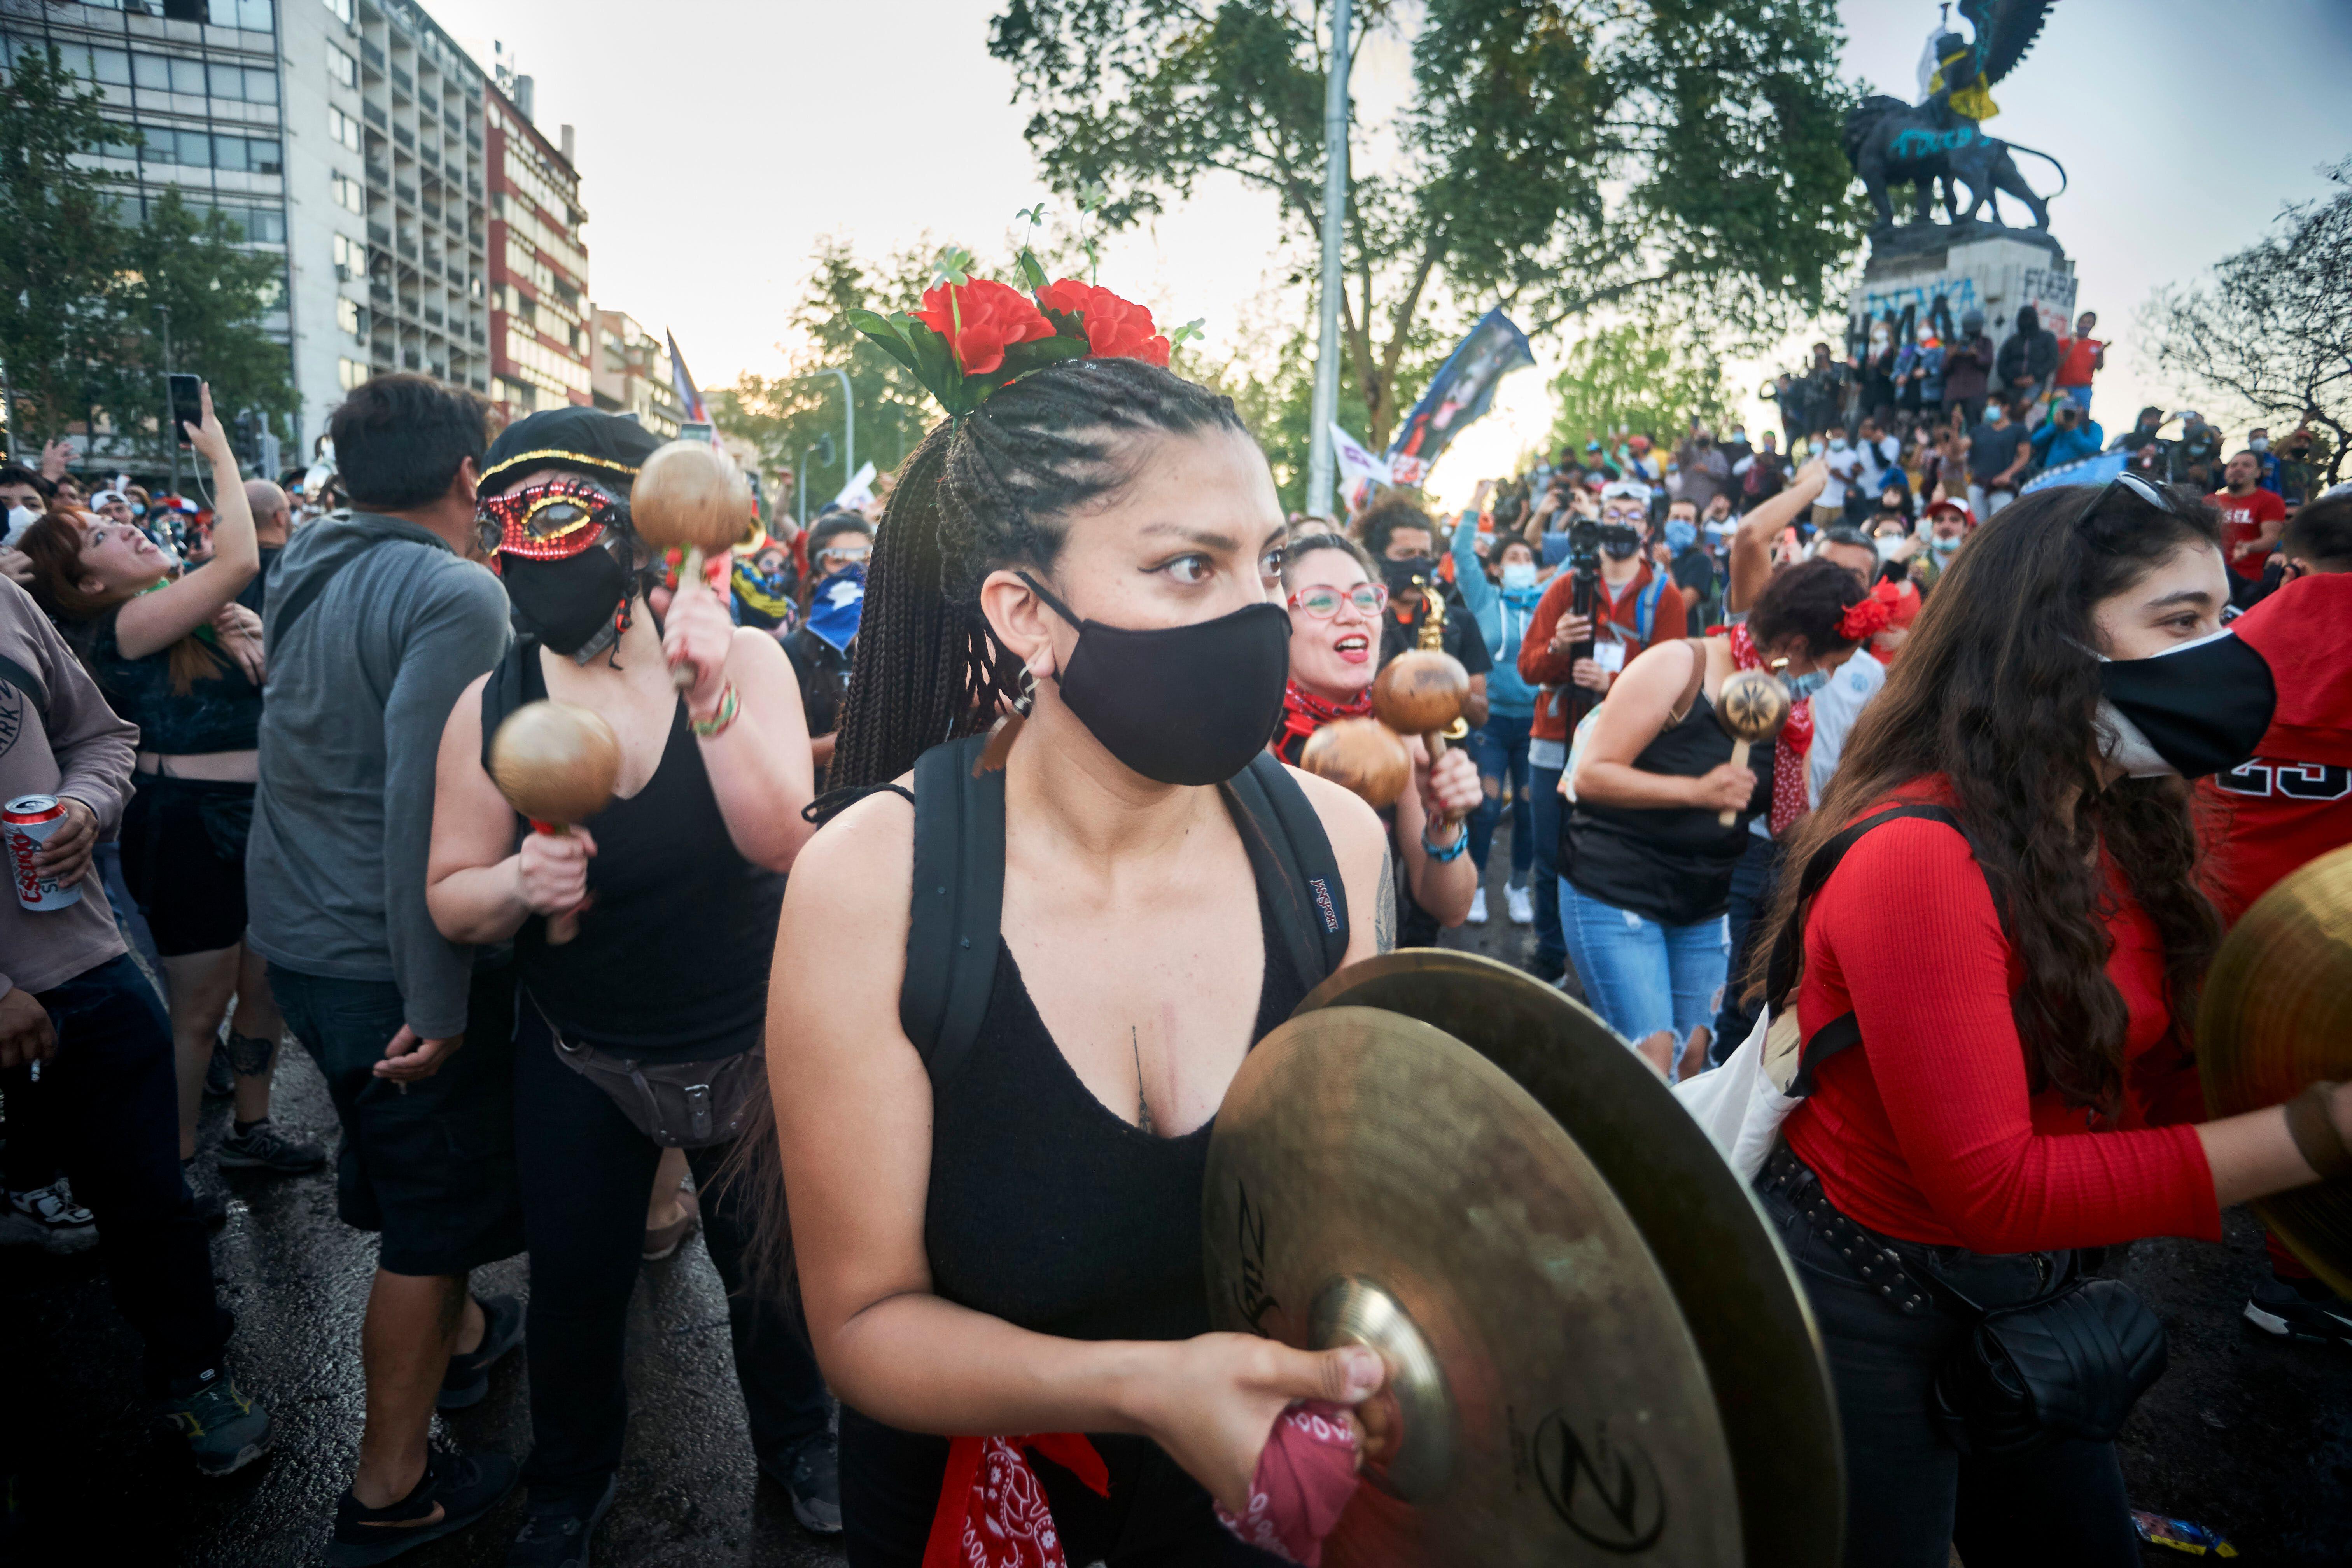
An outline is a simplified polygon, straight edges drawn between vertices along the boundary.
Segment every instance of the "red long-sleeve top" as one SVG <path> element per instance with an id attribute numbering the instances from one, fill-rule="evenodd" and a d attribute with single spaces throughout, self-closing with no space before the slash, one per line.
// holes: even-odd
<path id="1" fill-rule="evenodd" d="M 1808 1035 L 1851 1009 L 1864 1043 L 1820 1064 L 1815 1092 L 1787 1119 L 1783 1134 L 1839 1209 L 1865 1226 L 1891 1237 L 1993 1254 L 2111 1244 L 2158 1234 L 2218 1239 L 2221 1221 L 2210 1172 L 2189 1119 L 2202 1115 L 2195 1078 L 2167 1037 L 2170 1021 L 2160 940 L 2153 922 L 2111 874 L 2108 974 L 2128 1006 L 2124 1110 L 2112 1123 L 2068 1104 L 2053 1090 L 2032 1095 L 2011 1000 L 2021 975 L 1967 840 L 1945 824 L 1918 818 L 1890 821 L 1859 839 L 1814 899 L 1805 928 L 1806 966 L 1797 998 L 1800 1027 Z"/>

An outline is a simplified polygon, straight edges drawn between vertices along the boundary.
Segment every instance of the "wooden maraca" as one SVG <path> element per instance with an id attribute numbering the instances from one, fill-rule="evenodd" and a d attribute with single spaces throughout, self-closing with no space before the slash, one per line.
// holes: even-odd
<path id="1" fill-rule="evenodd" d="M 1300 754 L 1301 768 L 1346 787 L 1377 809 L 1388 806 L 1401 796 L 1412 776 L 1410 753 L 1398 733 L 1376 718 L 1341 720 L 1318 729 L 1307 741 Z"/>
<path id="2" fill-rule="evenodd" d="M 540 834 L 568 834 L 572 826 L 601 811 L 610 801 L 621 760 L 617 737 L 606 720 L 587 707 L 544 699 L 519 707 L 501 722 L 491 740 L 489 763 L 492 778 L 508 801 Z M 579 910 L 573 910 L 549 917 L 546 940 L 551 944 L 568 943 L 578 932 Z"/>
<path id="3" fill-rule="evenodd" d="M 753 504 L 748 482 L 739 468 L 717 448 L 698 442 L 674 441 L 656 449 L 644 463 L 633 485 L 630 501 L 633 523 L 638 534 L 659 552 L 680 546 L 684 552 L 678 576 L 680 585 L 703 580 L 705 556 L 724 556 L 744 534 Z M 673 684 L 683 691 L 692 681 L 691 669 L 682 662 L 672 668 Z"/>
<path id="4" fill-rule="evenodd" d="M 1733 767 L 1747 767 L 1752 744 L 1774 740 L 1790 715 L 1792 702 L 1780 679 L 1763 670 L 1737 671 L 1725 679 L 1715 703 L 1716 712 L 1720 726 L 1735 740 L 1730 763 Z M 1738 814 L 1735 809 L 1725 809 L 1717 816 L 1720 826 L 1732 826 Z"/>
<path id="5" fill-rule="evenodd" d="M 1401 653 L 1380 671 L 1370 690 L 1378 720 L 1401 734 L 1422 734 L 1433 767 L 1446 752 L 1446 731 L 1460 720 L 1470 691 L 1470 678 L 1460 661 L 1440 650 L 1416 649 Z M 1443 820 L 1456 821 L 1456 814 L 1449 812 Z"/>

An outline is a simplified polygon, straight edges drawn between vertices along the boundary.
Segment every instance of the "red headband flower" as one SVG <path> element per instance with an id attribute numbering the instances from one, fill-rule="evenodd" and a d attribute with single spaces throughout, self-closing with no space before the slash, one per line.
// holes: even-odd
<path id="1" fill-rule="evenodd" d="M 1886 627 L 1890 620 L 1890 606 L 1873 594 L 1844 609 L 1837 628 L 1838 636 L 1844 643 L 1854 644 L 1866 640 Z"/>

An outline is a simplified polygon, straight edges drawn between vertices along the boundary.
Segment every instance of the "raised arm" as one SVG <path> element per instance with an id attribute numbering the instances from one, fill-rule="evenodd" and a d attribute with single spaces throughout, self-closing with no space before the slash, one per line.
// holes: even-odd
<path id="1" fill-rule="evenodd" d="M 1803 465 L 1782 490 L 1745 513 L 1734 536 L 1729 555 L 1729 575 L 1724 604 L 1726 615 L 1743 613 L 1751 607 L 1771 578 L 1771 543 L 1780 531 L 1803 517 L 1824 489 L 1830 476 L 1826 458 L 1817 455 Z"/>
<path id="2" fill-rule="evenodd" d="M 211 466 L 215 502 L 214 555 L 205 564 L 185 572 L 181 578 L 124 604 L 117 616 L 116 643 L 125 658 L 141 658 L 170 647 L 207 623 L 245 589 L 258 570 L 259 558 L 255 529 L 237 461 L 214 413 L 208 384 L 202 390 L 202 423 L 186 428 L 194 448 Z"/>
<path id="3" fill-rule="evenodd" d="M 665 656 L 689 664 L 695 675 L 686 700 L 710 784 L 734 847 L 747 860 L 772 870 L 788 870 L 813 830 L 801 815 L 813 797 L 814 761 L 798 681 L 788 656 L 772 637 L 754 629 L 734 627 L 719 596 L 702 584 L 682 585 L 672 600 L 664 635 Z M 734 716 L 727 713 L 731 687 Z"/>

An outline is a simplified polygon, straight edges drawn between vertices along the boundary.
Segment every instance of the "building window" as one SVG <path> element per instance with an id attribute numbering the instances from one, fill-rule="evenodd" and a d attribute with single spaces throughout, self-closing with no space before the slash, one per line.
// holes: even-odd
<path id="1" fill-rule="evenodd" d="M 340 358 L 338 366 L 340 386 L 346 391 L 352 390 L 371 378 L 372 372 L 366 363 L 348 358 Z"/>
<path id="2" fill-rule="evenodd" d="M 337 301 L 337 321 L 341 329 L 355 338 L 364 339 L 366 332 L 365 312 L 357 301 L 339 296 Z"/>
<path id="3" fill-rule="evenodd" d="M 339 109 L 329 106 L 329 125 L 331 139 L 349 150 L 359 153 L 362 150 L 362 133 L 359 123 Z"/>
<path id="4" fill-rule="evenodd" d="M 331 77 L 337 83 L 347 88 L 356 88 L 358 81 L 357 63 L 350 55 L 331 44 L 328 47 L 328 67 Z"/>
<path id="5" fill-rule="evenodd" d="M 367 269 L 367 252 L 364 245 L 340 233 L 332 237 L 332 257 L 339 279 L 345 280 L 354 280 L 364 277 Z"/>
<path id="6" fill-rule="evenodd" d="M 353 22 L 353 0 L 323 0 L 326 8 L 340 20 L 348 26 Z"/>
<path id="7" fill-rule="evenodd" d="M 213 26 L 259 32 L 275 31 L 271 0 L 207 0 L 207 18 Z"/>
<path id="8" fill-rule="evenodd" d="M 365 216 L 366 203 L 363 188 L 358 181 L 341 174 L 334 174 L 331 182 L 333 199 L 337 205 L 356 215 Z"/>
<path id="9" fill-rule="evenodd" d="M 129 55 L 125 50 L 94 47 L 90 51 L 94 64 L 96 79 L 100 83 L 111 86 L 129 86 L 131 79 Z"/>

